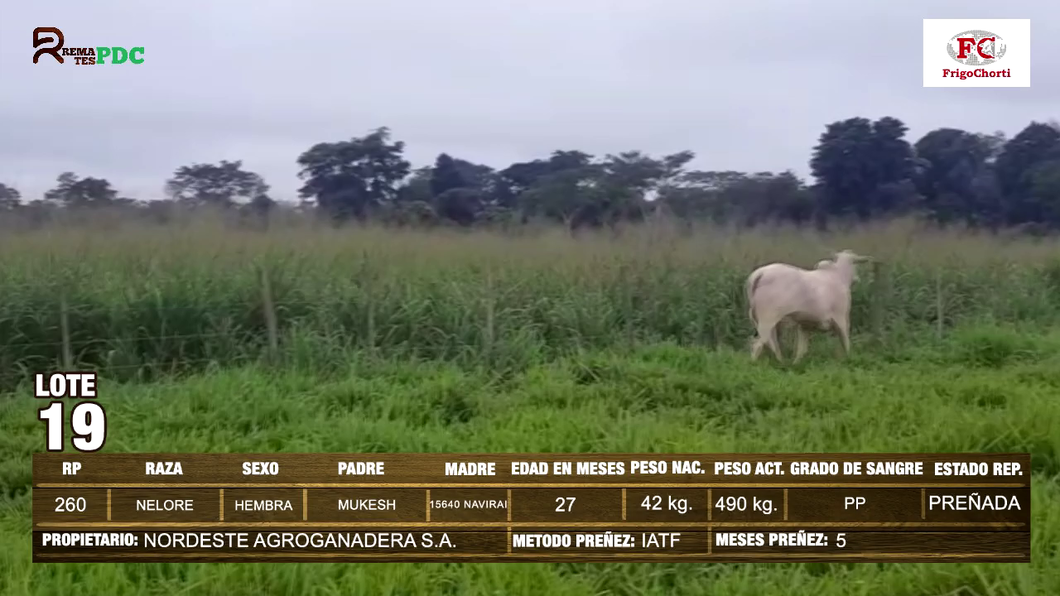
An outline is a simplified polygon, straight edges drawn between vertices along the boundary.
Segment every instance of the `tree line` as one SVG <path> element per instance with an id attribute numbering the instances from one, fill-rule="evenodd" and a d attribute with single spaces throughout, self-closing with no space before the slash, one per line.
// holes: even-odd
<path id="1" fill-rule="evenodd" d="M 392 225 L 431 226 L 515 225 L 544 220 L 563 224 L 571 229 L 611 227 L 656 217 L 687 224 L 699 221 L 745 226 L 778 223 L 826 227 L 835 222 L 858 222 L 916 214 L 942 225 L 957 223 L 995 230 L 1011 226 L 1042 233 L 1060 229 L 1060 124 L 1033 121 L 1010 139 L 1002 133 L 984 134 L 952 128 L 936 128 L 911 144 L 906 137 L 907 127 L 899 118 L 852 118 L 827 124 L 811 154 L 809 182 L 791 172 L 745 172 L 690 169 L 695 153 L 690 150 L 655 157 L 636 150 L 597 156 L 575 149 L 556 150 L 547 156 L 497 169 L 442 152 L 430 166 L 415 168 L 404 156 L 405 145 L 384 126 L 361 137 L 315 144 L 297 157 L 300 204 L 274 200 L 262 175 L 244 169 L 241 160 L 178 167 L 164 185 L 166 200 L 144 201 L 119 196 L 107 180 L 62 172 L 55 187 L 38 200 L 24 202 L 16 188 L 0 183 L 0 215 L 22 215 L 40 223 L 59 210 L 113 208 L 166 222 L 177 210 L 215 209 L 267 219 L 283 210 L 322 217 L 335 222 L 374 221 Z"/>

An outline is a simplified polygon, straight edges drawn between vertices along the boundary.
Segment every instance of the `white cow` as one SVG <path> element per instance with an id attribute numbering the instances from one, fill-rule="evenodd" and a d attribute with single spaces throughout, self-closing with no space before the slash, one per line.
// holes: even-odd
<path id="1" fill-rule="evenodd" d="M 752 346 L 752 359 L 756 360 L 767 344 L 779 362 L 783 360 L 776 332 L 777 325 L 794 326 L 797 332 L 797 346 L 794 362 L 798 362 L 808 349 L 808 331 L 814 328 L 824 330 L 835 329 L 839 334 L 845 353 L 850 354 L 849 321 L 851 284 L 857 279 L 856 263 L 870 259 L 846 250 L 837 253 L 835 260 L 821 260 L 812 271 L 781 263 L 772 263 L 758 268 L 751 273 L 746 282 L 746 292 L 749 305 L 749 316 L 756 329 L 757 335 Z"/>

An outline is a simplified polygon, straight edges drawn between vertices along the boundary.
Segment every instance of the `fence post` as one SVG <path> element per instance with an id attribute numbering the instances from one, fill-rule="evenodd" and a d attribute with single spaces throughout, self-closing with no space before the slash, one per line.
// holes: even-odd
<path id="1" fill-rule="evenodd" d="M 260 266 L 259 271 L 261 280 L 263 309 L 268 337 L 268 354 L 270 362 L 274 364 L 278 361 L 278 331 L 277 318 L 268 271 L 264 266 Z"/>
<path id="2" fill-rule="evenodd" d="M 633 269 L 634 265 L 623 263 L 623 280 L 622 282 L 626 300 L 626 319 L 625 324 L 626 346 L 627 350 L 632 350 L 636 343 L 636 331 L 634 319 L 634 314 L 637 304 L 633 294 L 635 294 L 633 286 L 638 277 Z"/>
<path id="3" fill-rule="evenodd" d="M 65 289 L 60 290 L 60 327 L 62 351 L 61 358 L 62 367 L 64 372 L 73 372 L 73 360 L 68 312 L 68 303 Z"/>
<path id="4" fill-rule="evenodd" d="M 943 337 L 944 313 L 943 286 L 942 281 L 941 268 L 936 268 L 936 327 L 937 339 L 941 340 Z"/>
<path id="5" fill-rule="evenodd" d="M 874 260 L 872 264 L 873 276 L 872 298 L 870 302 L 870 319 L 873 337 L 879 347 L 885 344 L 884 332 L 884 314 L 889 300 L 890 282 L 888 275 L 888 268 L 880 261 Z"/>
<path id="6" fill-rule="evenodd" d="M 376 288 L 375 269 L 371 267 L 367 250 L 362 250 L 361 262 L 358 277 L 361 281 L 364 293 L 366 306 L 366 327 L 365 348 L 370 356 L 375 356 L 377 340 L 376 338 L 375 293 Z"/>
<path id="7" fill-rule="evenodd" d="M 495 331 L 495 311 L 492 270 L 487 265 L 486 276 L 486 287 L 485 310 L 486 321 L 483 330 L 483 345 L 488 365 L 493 363 Z"/>
<path id="8" fill-rule="evenodd" d="M 366 340 L 368 349 L 370 355 L 375 355 L 377 342 L 376 335 L 375 295 L 374 294 L 376 287 L 375 280 L 370 274 L 367 279 L 366 293 L 367 307 L 367 336 Z"/>

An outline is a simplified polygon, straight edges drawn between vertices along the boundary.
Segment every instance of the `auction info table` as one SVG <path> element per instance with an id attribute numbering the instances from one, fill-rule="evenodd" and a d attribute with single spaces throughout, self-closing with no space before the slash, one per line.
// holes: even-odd
<path id="1" fill-rule="evenodd" d="M 44 454 L 33 456 L 33 558 L 34 562 L 187 561 L 936 561 L 1030 562 L 1030 454 L 137 454 Z"/>

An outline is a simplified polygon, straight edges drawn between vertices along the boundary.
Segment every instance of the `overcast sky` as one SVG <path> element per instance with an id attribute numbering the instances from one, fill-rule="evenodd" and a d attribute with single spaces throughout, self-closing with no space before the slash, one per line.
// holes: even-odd
<path id="1" fill-rule="evenodd" d="M 910 141 L 940 125 L 1012 135 L 1030 121 L 1060 118 L 1060 4 L 1046 0 L 1008 0 L 977 11 L 965 0 L 886 1 L 882 0 L 717 0 L 349 0 L 185 0 L 170 3 L 115 0 L 24 2 L 0 0 L 0 181 L 17 187 L 26 199 L 38 198 L 63 170 L 109 179 L 124 196 L 158 198 L 165 179 L 181 164 L 237 159 L 265 177 L 277 199 L 295 198 L 298 154 L 316 142 L 348 139 L 384 125 L 407 144 L 406 156 L 417 166 L 429 164 L 440 151 L 496 167 L 544 156 L 556 149 L 579 149 L 596 154 L 638 149 L 657 155 L 691 148 L 697 155 L 696 168 L 758 171 L 792 169 L 805 177 L 810 151 L 827 122 L 855 116 L 896 116 L 910 125 Z M 922 88 L 922 18 L 1028 18 L 1032 19 L 1032 88 Z M 145 47 L 144 64 L 90 67 L 56 63 L 49 56 L 32 65 L 32 28 L 53 25 L 63 30 L 67 47 L 114 45 Z"/>

